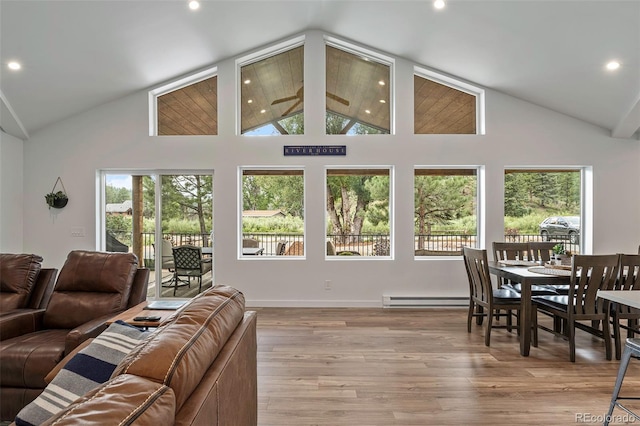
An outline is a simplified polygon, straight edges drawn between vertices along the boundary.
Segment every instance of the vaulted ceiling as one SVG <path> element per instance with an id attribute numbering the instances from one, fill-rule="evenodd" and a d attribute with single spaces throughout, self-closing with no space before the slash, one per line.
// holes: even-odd
<path id="1" fill-rule="evenodd" d="M 321 0 L 287 1 L 203 0 L 198 11 L 189 10 L 186 0 L 142 1 L 72 0 L 0 0 L 0 124 L 6 132 L 25 139 L 47 126 L 101 104 L 159 84 L 310 29 L 319 29 L 462 79 L 520 98 L 607 129 L 614 137 L 632 137 L 640 127 L 640 1 L 593 0 L 519 1 L 448 0 L 446 9 L 435 11 L 430 0 Z M 604 64 L 616 58 L 622 65 L 616 72 L 606 71 Z M 19 60 L 23 67 L 18 73 L 7 69 L 8 61 Z"/>

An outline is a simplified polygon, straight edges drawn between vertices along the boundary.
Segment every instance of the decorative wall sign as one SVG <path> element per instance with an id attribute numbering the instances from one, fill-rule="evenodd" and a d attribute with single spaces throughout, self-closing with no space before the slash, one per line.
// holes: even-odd
<path id="1" fill-rule="evenodd" d="M 346 156 L 346 145 L 302 145 L 300 146 L 284 146 L 284 155 L 287 156 Z"/>

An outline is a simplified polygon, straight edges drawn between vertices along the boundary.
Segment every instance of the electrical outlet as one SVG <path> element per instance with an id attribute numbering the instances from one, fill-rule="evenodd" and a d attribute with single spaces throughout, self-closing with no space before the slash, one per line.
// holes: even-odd
<path id="1" fill-rule="evenodd" d="M 332 284 L 331 280 L 325 280 L 325 290 L 329 291 L 330 290 L 332 289 Z"/>
<path id="2" fill-rule="evenodd" d="M 72 237 L 84 237 L 85 235 L 84 228 L 80 227 L 75 227 L 70 229 L 70 233 Z"/>

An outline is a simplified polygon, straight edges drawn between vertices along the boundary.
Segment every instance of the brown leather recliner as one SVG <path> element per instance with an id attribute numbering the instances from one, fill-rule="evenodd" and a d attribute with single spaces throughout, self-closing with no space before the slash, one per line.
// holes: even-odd
<path id="1" fill-rule="evenodd" d="M 37 397 L 46 386 L 45 377 L 63 357 L 88 338 L 95 337 L 106 329 L 105 321 L 120 312 L 145 300 L 150 270 L 144 268 L 138 269 L 138 258 L 133 253 L 112 253 L 85 251 L 72 251 L 61 270 L 47 308 L 8 315 L 0 317 L 0 421 L 12 420 L 20 409 Z"/>
<path id="2" fill-rule="evenodd" d="M 59 270 L 52 268 L 41 268 L 42 257 L 35 254 L 16 254 L 0 253 L 0 317 L 18 312 L 24 309 L 45 309 L 48 303 L 55 283 L 56 274 Z"/>

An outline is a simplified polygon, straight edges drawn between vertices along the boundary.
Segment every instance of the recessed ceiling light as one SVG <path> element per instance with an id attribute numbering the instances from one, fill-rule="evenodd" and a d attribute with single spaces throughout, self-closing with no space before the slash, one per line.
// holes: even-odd
<path id="1" fill-rule="evenodd" d="M 9 69 L 14 70 L 20 70 L 21 68 L 21 64 L 15 61 L 12 61 L 7 64 L 7 65 Z"/>
<path id="2" fill-rule="evenodd" d="M 199 1 L 193 0 L 189 2 L 189 7 L 191 10 L 195 10 L 199 9 L 200 5 Z"/>
<path id="3" fill-rule="evenodd" d="M 244 84 L 250 84 L 251 80 L 250 79 L 246 79 L 245 81 L 244 79 Z"/>
<path id="4" fill-rule="evenodd" d="M 619 68 L 620 67 L 620 63 L 617 61 L 611 61 L 606 64 L 606 68 L 609 70 L 615 70 Z"/>
<path id="5" fill-rule="evenodd" d="M 385 81 L 381 80 L 378 82 L 379 85 L 384 86 L 386 84 Z"/>
<path id="6" fill-rule="evenodd" d="M 267 110 L 263 109 L 259 112 L 261 113 L 265 113 L 266 111 Z"/>
<path id="7" fill-rule="evenodd" d="M 371 111 L 367 109 L 366 111 L 365 109 L 365 113 L 370 114 L 371 112 Z"/>
<path id="8" fill-rule="evenodd" d="M 443 0 L 435 0 L 433 4 L 435 9 L 443 9 L 445 6 L 445 1 Z"/>
<path id="9" fill-rule="evenodd" d="M 250 104 L 254 101 L 251 99 L 250 99 L 246 102 L 249 104 Z"/>
<path id="10" fill-rule="evenodd" d="M 383 104 L 387 102 L 383 99 L 380 99 L 379 102 Z"/>

